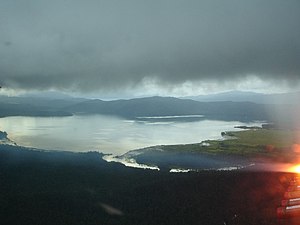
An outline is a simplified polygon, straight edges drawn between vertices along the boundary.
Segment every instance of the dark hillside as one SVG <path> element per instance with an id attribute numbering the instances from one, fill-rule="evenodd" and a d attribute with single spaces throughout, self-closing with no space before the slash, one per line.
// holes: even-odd
<path id="1" fill-rule="evenodd" d="M 149 97 L 151 98 L 146 98 L 126 100 L 105 101 L 95 100 L 91 100 L 73 105 L 63 109 L 72 113 L 103 114 L 115 115 L 130 118 L 153 116 L 200 115 L 204 115 L 204 117 L 209 119 L 232 120 L 248 121 L 259 120 L 267 120 L 268 116 L 264 105 L 247 102 L 199 102 L 191 100 L 186 100 L 168 97 Z"/>
<path id="2" fill-rule="evenodd" d="M 1 224 L 16 224 L 20 225 L 29 224 L 84 225 L 101 224 L 126 224 L 130 225 L 157 224 L 184 225 L 203 224 L 218 225 L 222 224 L 243 225 L 257 224 L 264 225 L 277 225 L 276 209 L 288 184 L 291 174 L 264 172 L 230 171 L 205 171 L 197 173 L 173 174 L 162 172 L 127 168 L 121 165 L 113 163 L 107 163 L 101 159 L 101 153 L 80 153 L 50 152 L 32 151 L 24 148 L 1 145 L 0 150 L 0 218 Z"/>
<path id="3" fill-rule="evenodd" d="M 99 114 L 117 116 L 132 119 L 139 117 L 171 116 L 194 115 L 203 115 L 203 119 L 249 122 L 254 121 L 264 121 L 273 122 L 282 121 L 289 126 L 294 124 L 294 119 L 299 113 L 299 108 L 297 105 L 259 104 L 251 102 L 235 102 L 229 101 L 207 102 L 202 102 L 186 99 L 181 99 L 170 97 L 153 97 L 124 100 L 104 101 L 97 99 L 90 100 L 74 98 L 62 99 L 55 99 L 32 97 L 1 97 L 0 98 L 0 117 L 11 116 L 69 116 L 75 114 Z M 197 120 L 202 119 L 198 117 Z"/>
<path id="4" fill-rule="evenodd" d="M 1 103 L 0 101 L 0 117 L 13 116 L 69 116 L 73 115 L 69 112 L 57 109 L 54 109 L 50 107 L 44 106 L 36 106 L 31 104 L 15 103 Z"/>

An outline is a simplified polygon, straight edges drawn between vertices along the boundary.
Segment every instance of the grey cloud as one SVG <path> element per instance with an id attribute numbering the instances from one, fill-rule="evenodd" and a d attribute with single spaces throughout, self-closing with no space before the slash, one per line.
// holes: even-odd
<path id="1" fill-rule="evenodd" d="M 192 1 L 171 0 L 151 1 L 115 1 L 77 0 L 57 1 L 30 0 L 26 1 L 2 0 L 0 4 L 0 83 L 4 86 L 23 89 L 40 89 L 55 88 L 64 90 L 77 89 L 84 91 L 107 90 L 133 87 L 140 84 L 146 79 L 155 79 L 160 85 L 176 85 L 187 81 L 216 80 L 239 80 L 250 73 L 270 81 L 288 81 L 293 84 L 300 81 L 300 2 L 296 0 L 250 1 L 231 0 L 227 1 Z"/>

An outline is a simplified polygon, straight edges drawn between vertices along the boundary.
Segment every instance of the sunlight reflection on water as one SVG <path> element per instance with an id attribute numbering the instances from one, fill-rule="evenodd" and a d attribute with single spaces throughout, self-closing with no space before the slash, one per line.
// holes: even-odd
<path id="1" fill-rule="evenodd" d="M 6 131 L 11 139 L 20 145 L 51 150 L 51 149 L 73 151 L 99 151 L 105 153 L 122 154 L 130 150 L 156 145 L 169 144 L 180 144 L 195 143 L 210 139 L 220 139 L 222 131 L 235 130 L 233 126 L 240 125 L 244 125 L 251 126 L 260 125 L 260 123 L 249 123 L 217 121 L 199 119 L 192 122 L 180 121 L 172 120 L 174 121 L 144 121 L 126 120 L 118 117 L 98 115 L 92 115 L 88 116 L 56 117 L 12 117 L 0 118 L 0 130 Z"/>

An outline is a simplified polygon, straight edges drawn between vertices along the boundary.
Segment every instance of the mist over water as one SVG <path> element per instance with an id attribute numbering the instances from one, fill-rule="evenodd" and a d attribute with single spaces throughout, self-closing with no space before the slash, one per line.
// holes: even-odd
<path id="1" fill-rule="evenodd" d="M 105 153 L 110 153 L 118 155 L 123 154 L 130 150 L 156 145 L 197 143 L 209 139 L 220 139 L 222 131 L 235 130 L 234 126 L 241 125 L 246 125 L 250 126 L 259 125 L 259 123 L 243 123 L 234 121 L 232 122 L 205 120 L 198 115 L 195 120 L 182 120 L 175 119 L 159 120 L 128 120 L 116 117 L 99 115 L 93 115 L 91 116 L 53 117 L 12 117 L 0 118 L 0 130 L 5 131 L 9 134 L 9 138 L 19 145 L 50 150 L 62 150 L 82 152 L 89 151 L 99 151 Z"/>

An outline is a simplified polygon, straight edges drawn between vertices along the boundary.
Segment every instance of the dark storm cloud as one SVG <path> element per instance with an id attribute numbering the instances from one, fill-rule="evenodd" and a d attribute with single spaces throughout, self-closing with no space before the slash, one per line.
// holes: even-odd
<path id="1" fill-rule="evenodd" d="M 0 85 L 23 89 L 42 89 L 55 88 L 64 90 L 71 89 L 79 89 L 83 91 L 116 89 L 130 87 L 140 84 L 146 80 L 153 80 L 162 85 L 178 84 L 188 81 L 217 80 L 241 80 L 244 76 L 252 74 L 267 80 L 297 82 L 300 78 L 300 1 L 295 0 L 235 1 L 210 0 L 204 1 L 163 0 L 143 1 L 138 0 L 118 1 L 109 0 L 105 1 L 90 0 L 86 1 L 73 0 L 59 1 L 30 0 L 26 1 L 2 0 L 0 6 Z"/>

